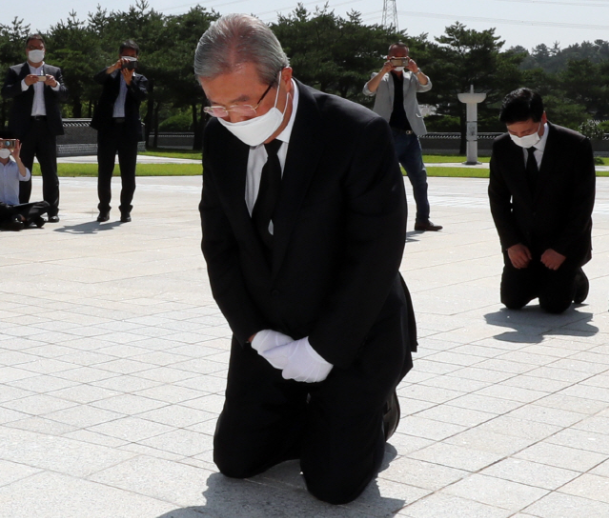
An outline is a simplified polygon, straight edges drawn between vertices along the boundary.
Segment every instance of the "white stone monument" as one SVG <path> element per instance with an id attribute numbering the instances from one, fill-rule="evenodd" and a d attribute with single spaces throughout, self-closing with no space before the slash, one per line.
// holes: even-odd
<path id="1" fill-rule="evenodd" d="M 467 124 L 466 129 L 467 151 L 467 158 L 466 165 L 475 165 L 479 164 L 478 159 L 478 150 L 477 141 L 478 137 L 477 128 L 477 105 L 485 100 L 487 94 L 483 93 L 474 93 L 474 86 L 471 84 L 469 93 L 459 93 L 458 96 L 459 101 L 466 104 L 466 116 Z"/>

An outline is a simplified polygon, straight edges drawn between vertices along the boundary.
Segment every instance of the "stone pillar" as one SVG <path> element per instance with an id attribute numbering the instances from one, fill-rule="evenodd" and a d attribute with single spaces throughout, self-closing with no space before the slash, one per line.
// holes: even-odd
<path id="1" fill-rule="evenodd" d="M 467 124 L 466 128 L 467 150 L 467 158 L 466 165 L 478 165 L 478 158 L 477 133 L 477 105 L 485 100 L 487 94 L 483 93 L 474 93 L 474 86 L 471 85 L 469 93 L 459 93 L 458 96 L 459 101 L 466 104 L 466 116 Z"/>

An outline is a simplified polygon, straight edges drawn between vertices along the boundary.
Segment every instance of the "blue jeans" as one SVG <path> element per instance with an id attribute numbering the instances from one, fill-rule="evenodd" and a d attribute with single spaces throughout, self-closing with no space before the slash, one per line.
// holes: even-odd
<path id="1" fill-rule="evenodd" d="M 426 170 L 423 163 L 421 146 L 418 137 L 414 134 L 409 134 L 392 128 L 392 131 L 396 153 L 399 162 L 405 169 L 413 189 L 413 195 L 417 206 L 416 217 L 416 222 L 422 223 L 429 220 L 430 212 L 430 208 L 427 195 L 428 187 Z"/>

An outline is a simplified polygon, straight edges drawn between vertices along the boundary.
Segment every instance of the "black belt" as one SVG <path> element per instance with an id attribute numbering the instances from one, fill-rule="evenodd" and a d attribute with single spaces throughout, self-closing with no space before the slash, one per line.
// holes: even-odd
<path id="1" fill-rule="evenodd" d="M 36 121 L 45 121 L 47 120 L 47 116 L 42 116 L 39 115 L 35 116 L 31 116 L 31 120 Z"/>
<path id="2" fill-rule="evenodd" d="M 115 124 L 124 124 L 125 122 L 125 118 L 123 117 L 114 117 L 113 120 Z"/>

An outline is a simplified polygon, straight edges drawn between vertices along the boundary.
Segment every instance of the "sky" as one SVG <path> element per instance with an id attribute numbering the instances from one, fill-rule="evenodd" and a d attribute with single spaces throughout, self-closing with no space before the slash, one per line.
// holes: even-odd
<path id="1" fill-rule="evenodd" d="M 311 12 L 327 4 L 330 10 L 343 17 L 350 11 L 360 12 L 364 24 L 382 24 L 385 3 L 390 20 L 395 9 L 397 13 L 398 28 L 413 36 L 427 33 L 430 40 L 443 34 L 446 27 L 458 21 L 468 28 L 480 31 L 495 27 L 495 34 L 505 41 L 504 49 L 519 45 L 530 50 L 540 44 L 551 46 L 557 42 L 561 48 L 577 43 L 599 39 L 609 40 L 609 0 L 360 0 L 302 0 L 304 7 Z M 56 0 L 44 2 L 37 0 L 3 1 L 0 23 L 8 26 L 16 16 L 32 29 L 44 32 L 61 20 L 66 20 L 73 9 L 79 19 L 86 20 L 88 13 L 96 11 L 98 3 L 109 11 L 126 11 L 136 0 Z M 291 0 L 203 0 L 198 2 L 187 0 L 148 0 L 149 6 L 157 11 L 170 15 L 182 14 L 197 4 L 224 14 L 235 12 L 254 14 L 267 23 L 276 21 L 278 14 L 289 15 L 298 3 Z"/>

